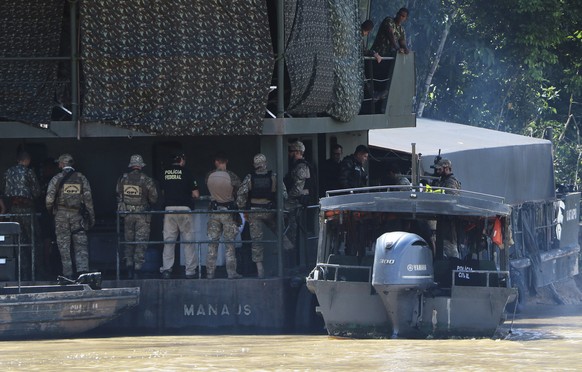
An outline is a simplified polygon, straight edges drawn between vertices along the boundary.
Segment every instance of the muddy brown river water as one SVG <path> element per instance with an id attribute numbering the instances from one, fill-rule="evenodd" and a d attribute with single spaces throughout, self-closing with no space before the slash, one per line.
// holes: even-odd
<path id="1" fill-rule="evenodd" d="M 536 305 L 519 314 L 513 323 L 509 320 L 503 327 L 502 338 L 492 339 L 409 340 L 359 340 L 334 338 L 323 335 L 225 336 L 149 336 L 0 342 L 0 371 L 88 371 L 92 370 L 129 371 L 357 371 L 365 370 L 384 371 L 582 371 L 582 305 Z"/>

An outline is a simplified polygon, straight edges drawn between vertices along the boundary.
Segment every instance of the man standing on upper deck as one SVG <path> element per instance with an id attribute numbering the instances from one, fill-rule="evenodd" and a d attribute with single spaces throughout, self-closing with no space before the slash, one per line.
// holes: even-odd
<path id="1" fill-rule="evenodd" d="M 31 156 L 25 151 L 20 151 L 17 155 L 17 164 L 7 170 L 4 176 L 4 193 L 8 203 L 9 213 L 21 215 L 10 219 L 20 224 L 23 234 L 23 242 L 28 244 L 23 246 L 20 266 L 25 279 L 30 278 L 31 270 L 31 247 L 33 231 L 38 231 L 35 213 L 35 199 L 39 197 L 40 193 L 40 187 L 36 176 L 33 170 L 29 168 L 31 160 Z M 37 266 L 42 262 L 39 248 L 35 250 L 35 264 L 38 269 L 44 269 Z"/>
<path id="2" fill-rule="evenodd" d="M 169 212 L 183 211 L 188 213 L 181 214 L 179 213 L 169 213 L 164 215 L 163 230 L 163 237 L 164 241 L 169 243 L 164 244 L 163 257 L 163 262 L 160 270 L 163 279 L 170 279 L 171 277 L 175 259 L 175 242 L 179 235 L 181 241 L 194 241 L 194 223 L 193 215 L 189 213 L 191 209 L 194 199 L 199 198 L 199 192 L 197 183 L 190 171 L 185 167 L 186 161 L 185 154 L 181 153 L 172 156 L 172 165 L 164 170 L 162 182 L 162 189 L 165 200 L 165 210 Z M 197 252 L 194 243 L 180 243 L 184 253 L 187 279 L 192 279 L 196 278 L 196 271 L 199 265 Z"/>
<path id="3" fill-rule="evenodd" d="M 409 52 L 406 41 L 406 35 L 402 24 L 408 19 L 409 12 L 407 8 L 401 8 L 399 10 L 394 18 L 390 17 L 386 17 L 381 24 L 372 47 L 371 50 L 382 56 L 392 56 L 398 53 L 408 54 Z"/>
<path id="4" fill-rule="evenodd" d="M 227 169 L 228 159 L 226 154 L 220 152 L 214 156 L 214 164 L 216 168 L 206 176 L 206 183 L 211 196 L 211 200 L 210 209 L 214 211 L 224 211 L 224 213 L 210 213 L 207 229 L 207 233 L 209 238 L 212 242 L 208 244 L 208 251 L 206 267 L 208 279 L 213 279 L 215 275 L 216 263 L 218 252 L 218 246 L 221 235 L 224 235 L 226 250 L 225 254 L 226 258 L 226 268 L 228 279 L 237 279 L 242 277 L 237 271 L 236 253 L 234 242 L 239 229 L 235 219 L 239 212 L 229 212 L 229 210 L 237 210 L 235 199 L 238 189 L 241 184 L 240 178 L 235 174 Z"/>
<path id="5" fill-rule="evenodd" d="M 368 160 L 369 150 L 365 145 L 358 145 L 354 153 L 346 157 L 342 160 L 340 168 L 339 183 L 340 187 L 344 189 L 363 187 L 367 186 L 368 182 L 368 175 L 365 166 Z"/>

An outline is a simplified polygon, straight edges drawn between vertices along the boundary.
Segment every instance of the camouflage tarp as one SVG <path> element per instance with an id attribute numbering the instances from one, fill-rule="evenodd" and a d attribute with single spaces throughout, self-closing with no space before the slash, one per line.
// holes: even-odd
<path id="1" fill-rule="evenodd" d="M 57 57 L 59 53 L 63 15 L 66 2 L 59 0 L 1 0 L 0 5 L 0 58 L 12 58 L 16 59 L 0 61 L 0 119 L 5 120 L 37 124 L 49 122 L 57 88 L 57 73 L 58 61 L 43 60 L 39 58 L 51 57 Z M 18 58 L 38 58 L 37 60 L 16 60 Z"/>
<path id="2" fill-rule="evenodd" d="M 274 62 L 265 2 L 261 0 L 230 1 L 208 0 L 146 0 L 140 1 L 86 0 L 81 3 L 83 71 L 85 75 L 85 93 L 82 116 L 84 120 L 108 121 L 117 126 L 163 135 L 229 135 L 258 134 L 261 130 Z"/>
<path id="3" fill-rule="evenodd" d="M 336 0 L 320 1 L 294 0 L 285 2 L 286 60 L 290 83 L 290 101 L 287 110 L 292 114 L 307 114 L 326 113 L 341 121 L 348 121 L 358 114 L 363 96 L 363 71 L 358 9 L 358 0 Z"/>

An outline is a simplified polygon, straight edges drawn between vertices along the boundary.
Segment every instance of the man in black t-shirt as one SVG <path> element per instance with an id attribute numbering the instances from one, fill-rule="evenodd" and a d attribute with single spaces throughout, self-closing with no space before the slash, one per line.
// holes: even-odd
<path id="1" fill-rule="evenodd" d="M 162 189 L 165 199 L 165 210 L 170 212 L 181 211 L 191 212 L 192 201 L 200 196 L 197 183 L 190 171 L 184 167 L 186 163 L 186 159 L 184 154 L 178 154 L 171 157 L 173 161 L 171 166 L 165 169 L 162 179 Z M 163 253 L 163 263 L 160 269 L 163 279 L 170 279 L 175 259 L 174 246 L 179 234 L 181 242 L 190 242 L 194 241 L 194 226 L 192 214 L 173 214 L 165 214 L 163 226 L 163 236 L 165 243 Z M 181 243 L 181 248 L 183 249 L 186 262 L 186 278 L 191 279 L 195 278 L 197 269 L 199 265 L 194 243 Z"/>

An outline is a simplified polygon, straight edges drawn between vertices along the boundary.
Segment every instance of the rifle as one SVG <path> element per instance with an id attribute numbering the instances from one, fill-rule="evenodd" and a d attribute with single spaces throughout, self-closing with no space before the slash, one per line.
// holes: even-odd
<path id="1" fill-rule="evenodd" d="M 60 194 L 60 190 L 61 190 L 64 184 L 72 175 L 72 174 L 76 172 L 73 169 L 73 171 L 66 174 L 64 176 L 61 180 L 57 188 L 56 187 L 55 197 L 52 208 L 52 214 L 55 215 L 56 213 L 58 199 Z"/>

